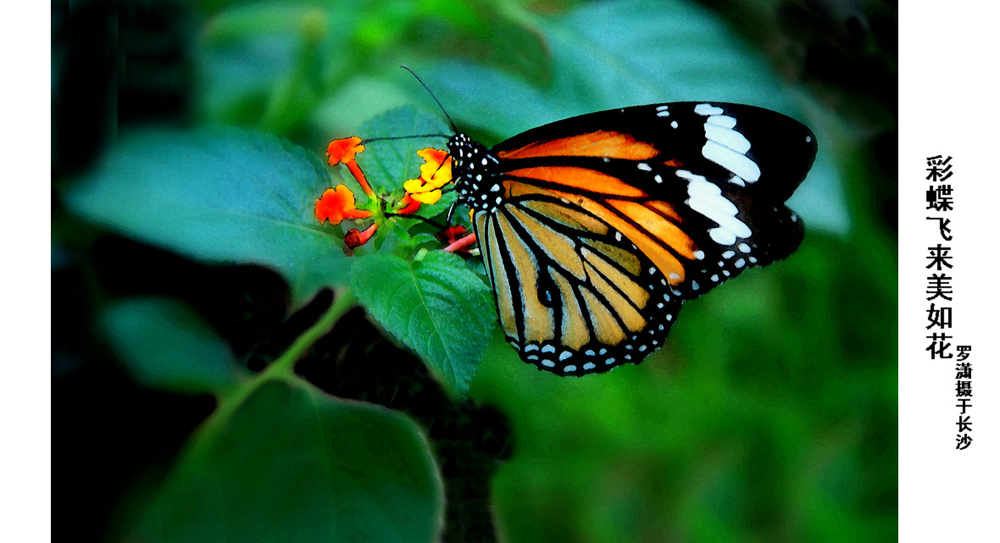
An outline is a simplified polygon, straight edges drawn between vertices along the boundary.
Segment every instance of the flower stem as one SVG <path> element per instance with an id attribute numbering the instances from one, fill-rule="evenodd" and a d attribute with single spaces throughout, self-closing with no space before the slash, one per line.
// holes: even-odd
<path id="1" fill-rule="evenodd" d="M 329 308 L 316 323 L 299 336 L 280 357 L 273 362 L 261 376 L 270 376 L 277 375 L 292 376 L 295 363 L 303 356 L 314 343 L 331 330 L 338 320 L 357 304 L 357 298 L 349 288 L 336 291 L 336 298 Z"/>
<path id="2" fill-rule="evenodd" d="M 356 296 L 347 288 L 336 291 L 334 302 L 318 321 L 295 340 L 283 354 L 261 373 L 245 380 L 227 393 L 220 395 L 218 408 L 198 431 L 200 433 L 210 433 L 227 424 L 234 412 L 262 385 L 273 380 L 279 380 L 291 383 L 305 383 L 294 376 L 294 365 L 316 341 L 329 332 L 340 318 L 357 304 Z"/>
<path id="3" fill-rule="evenodd" d="M 463 237 L 455 241 L 449 245 L 443 250 L 446 252 L 456 252 L 461 250 L 471 245 L 476 242 L 476 236 L 474 233 Z"/>

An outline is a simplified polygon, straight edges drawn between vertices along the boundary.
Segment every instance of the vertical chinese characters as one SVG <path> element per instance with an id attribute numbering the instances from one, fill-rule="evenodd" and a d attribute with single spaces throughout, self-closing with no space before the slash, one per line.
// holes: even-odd
<path id="1" fill-rule="evenodd" d="M 972 350 L 972 345 L 954 343 L 953 321 L 954 271 L 955 264 L 951 246 L 942 244 L 953 241 L 951 214 L 956 208 L 951 180 L 954 175 L 951 156 L 936 155 L 926 158 L 926 179 L 929 183 L 926 193 L 927 220 L 933 227 L 934 245 L 927 245 L 926 268 L 929 272 L 926 278 L 927 322 L 926 326 L 928 343 L 926 349 L 931 360 L 955 361 L 955 395 L 959 411 L 957 420 L 956 449 L 965 451 L 972 443 L 972 364 L 968 361 Z"/>

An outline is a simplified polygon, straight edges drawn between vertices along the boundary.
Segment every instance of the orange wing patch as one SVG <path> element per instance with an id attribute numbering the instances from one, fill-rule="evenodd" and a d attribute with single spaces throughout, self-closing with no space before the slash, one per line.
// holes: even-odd
<path id="1" fill-rule="evenodd" d="M 571 285 L 565 276 L 549 266 L 547 272 L 556 284 L 565 308 L 560 325 L 561 343 L 573 350 L 578 350 L 591 340 L 590 333 L 581 308 Z"/>
<path id="2" fill-rule="evenodd" d="M 645 254 L 664 275 L 670 284 L 675 286 L 683 282 L 686 274 L 684 265 L 666 246 L 685 258 L 693 260 L 698 247 L 690 237 L 671 220 L 680 222 L 680 218 L 673 207 L 662 201 L 635 202 L 611 198 L 603 199 L 601 194 L 595 194 L 596 198 L 544 188 L 530 183 L 509 180 L 504 182 L 510 197 L 535 194 L 542 194 L 558 198 L 569 204 L 578 206 L 620 232 Z M 641 227 L 636 226 L 622 218 L 614 210 L 620 211 Z M 541 170 L 551 168 L 529 168 Z"/>
<path id="3" fill-rule="evenodd" d="M 476 231 L 479 238 L 485 245 L 485 249 L 482 253 L 495 290 L 500 320 L 506 334 L 511 337 L 518 337 L 517 326 L 510 281 L 503 267 L 503 262 L 494 259 L 500 254 L 500 250 L 496 234 L 488 225 L 488 215 L 484 213 L 476 216 Z"/>
<path id="4" fill-rule="evenodd" d="M 666 202 L 660 201 L 651 201 L 644 204 L 648 207 L 656 211 L 678 223 L 682 222 L 681 217 L 676 212 L 675 208 Z"/>
<path id="5" fill-rule="evenodd" d="M 524 271 L 517 276 L 520 283 L 520 289 L 525 331 L 522 341 L 533 342 L 542 342 L 554 339 L 555 335 L 553 313 L 538 300 L 538 280 L 536 264 L 537 262 L 531 251 L 514 231 L 506 216 L 498 214 L 495 219 L 495 224 L 499 226 L 499 231 L 495 236 L 502 235 L 508 244 L 509 255 L 516 269 Z"/>
<path id="6" fill-rule="evenodd" d="M 646 143 L 636 141 L 631 135 L 618 132 L 598 130 L 593 132 L 552 140 L 533 142 L 523 147 L 507 151 L 501 151 L 497 153 L 499 159 L 514 159 L 538 157 L 569 156 L 603 157 L 632 160 L 648 160 L 659 154 L 655 147 Z"/>
<path id="7" fill-rule="evenodd" d="M 689 259 L 695 259 L 694 252 L 697 248 L 689 236 L 673 223 L 642 204 L 636 202 L 617 200 L 608 200 L 609 204 L 623 213 L 648 232 L 654 237 L 664 242 L 681 255 Z"/>
<path id="8" fill-rule="evenodd" d="M 595 194 L 631 198 L 642 198 L 648 196 L 645 192 L 615 177 L 587 168 L 564 166 L 543 166 L 518 169 L 506 173 L 510 176 L 554 183 L 562 186 L 581 189 Z"/>

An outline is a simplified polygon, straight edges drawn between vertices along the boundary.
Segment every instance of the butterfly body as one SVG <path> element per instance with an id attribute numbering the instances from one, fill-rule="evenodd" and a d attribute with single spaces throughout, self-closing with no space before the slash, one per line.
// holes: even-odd
<path id="1" fill-rule="evenodd" d="M 458 202 L 475 210 L 473 225 L 496 297 L 499 319 L 508 340 L 528 363 L 563 376 L 606 371 L 628 362 L 637 363 L 662 346 L 682 304 L 749 268 L 789 256 L 803 239 L 802 221 L 783 204 L 802 180 L 816 155 L 816 139 L 806 127 L 783 115 L 747 105 L 687 102 L 632 107 L 583 115 L 529 130 L 489 149 L 461 133 L 451 138 L 447 147 L 453 159 Z"/>

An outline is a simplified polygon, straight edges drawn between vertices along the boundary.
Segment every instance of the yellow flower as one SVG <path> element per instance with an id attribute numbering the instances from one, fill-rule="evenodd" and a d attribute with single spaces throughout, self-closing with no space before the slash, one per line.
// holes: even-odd
<path id="1" fill-rule="evenodd" d="M 420 178 L 408 180 L 404 184 L 404 189 L 413 200 L 425 204 L 434 204 L 441 198 L 442 194 L 441 188 L 452 180 L 451 160 L 446 151 L 430 148 L 417 151 L 417 155 L 425 160 L 424 164 L 420 166 Z"/>

